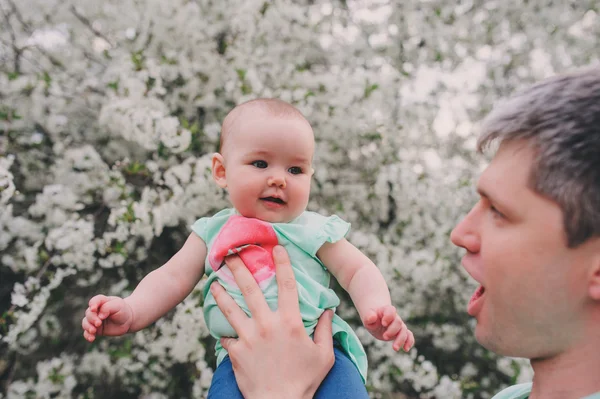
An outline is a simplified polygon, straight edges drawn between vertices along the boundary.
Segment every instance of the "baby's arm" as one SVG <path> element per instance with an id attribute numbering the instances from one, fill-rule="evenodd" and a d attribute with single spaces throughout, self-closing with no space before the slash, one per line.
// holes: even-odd
<path id="1" fill-rule="evenodd" d="M 116 297 L 95 296 L 91 299 L 83 321 L 84 335 L 88 341 L 93 341 L 96 335 L 118 335 L 143 329 L 161 317 L 186 298 L 204 274 L 204 267 L 207 250 L 206 245 L 203 240 L 194 233 L 191 233 L 184 245 L 169 261 L 143 278 L 131 295 L 123 299 Z"/>
<path id="2" fill-rule="evenodd" d="M 393 346 L 396 351 L 402 348 L 407 351 L 414 343 L 414 337 L 403 322 L 392 305 L 388 287 L 382 275 L 377 267 L 367 256 L 346 240 L 343 239 L 334 243 L 325 243 L 316 253 L 323 263 L 336 278 L 341 286 L 349 293 L 364 325 L 372 335 L 381 340 L 394 341 Z"/>
<path id="3" fill-rule="evenodd" d="M 161 317 L 185 299 L 191 292 L 203 275 L 207 251 L 206 245 L 202 239 L 194 233 L 191 233 L 182 248 L 164 265 L 148 274 L 138 285 L 131 295 L 124 300 L 132 307 L 134 318 L 129 332 L 141 330 Z"/>

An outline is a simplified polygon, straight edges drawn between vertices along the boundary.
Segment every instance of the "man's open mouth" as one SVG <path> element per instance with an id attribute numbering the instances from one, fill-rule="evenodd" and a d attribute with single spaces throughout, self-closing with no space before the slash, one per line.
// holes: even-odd
<path id="1" fill-rule="evenodd" d="M 482 285 L 480 285 L 473 294 L 470 300 L 470 302 L 473 302 L 477 300 L 482 296 L 484 295 L 485 289 Z"/>
<path id="2" fill-rule="evenodd" d="M 485 289 L 481 284 L 473 294 L 467 306 L 467 312 L 472 316 L 476 317 L 481 309 L 483 302 L 485 293 Z"/>
<path id="3" fill-rule="evenodd" d="M 285 204 L 285 200 L 284 202 L 281 198 L 271 197 L 266 197 L 262 198 L 259 198 L 264 201 L 271 202 L 279 204 Z"/>

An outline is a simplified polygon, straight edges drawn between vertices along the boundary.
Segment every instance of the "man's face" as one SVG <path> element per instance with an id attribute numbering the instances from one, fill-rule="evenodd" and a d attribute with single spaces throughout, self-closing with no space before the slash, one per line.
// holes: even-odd
<path id="1" fill-rule="evenodd" d="M 468 313 L 477 319 L 476 338 L 482 345 L 499 354 L 533 359 L 553 356 L 566 350 L 576 342 L 583 329 L 584 309 L 591 304 L 587 292 L 588 266 L 594 258 L 592 251 L 585 243 L 574 249 L 568 248 L 563 225 L 563 213 L 556 203 L 534 192 L 528 185 L 534 151 L 523 142 L 503 143 L 493 160 L 480 178 L 478 185 L 480 200 L 452 232 L 451 239 L 454 244 L 467 250 L 461 264 L 480 285 L 468 305 Z"/>

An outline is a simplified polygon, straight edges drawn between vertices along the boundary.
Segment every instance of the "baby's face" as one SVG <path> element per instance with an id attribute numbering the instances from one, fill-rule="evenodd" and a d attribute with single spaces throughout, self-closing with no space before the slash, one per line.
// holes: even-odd
<path id="1" fill-rule="evenodd" d="M 224 180 L 216 179 L 219 186 L 227 188 L 233 206 L 245 217 L 251 217 L 274 223 L 292 221 L 306 209 L 309 197 L 312 173 L 312 161 L 314 150 L 314 138 L 312 129 L 306 121 L 299 118 L 278 118 L 260 113 L 236 122 L 236 126 L 228 135 L 222 151 L 224 174 Z"/>

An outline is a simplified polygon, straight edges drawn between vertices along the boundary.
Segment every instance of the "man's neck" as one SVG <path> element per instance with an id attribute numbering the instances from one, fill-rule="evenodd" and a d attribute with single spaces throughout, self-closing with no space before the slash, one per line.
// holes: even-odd
<path id="1" fill-rule="evenodd" d="M 533 388 L 529 399 L 579 399 L 600 391 L 600 381 L 599 377 L 600 363 L 600 335 L 596 332 L 593 339 L 583 340 L 575 347 L 552 358 L 535 360 L 530 361 L 534 371 Z"/>

